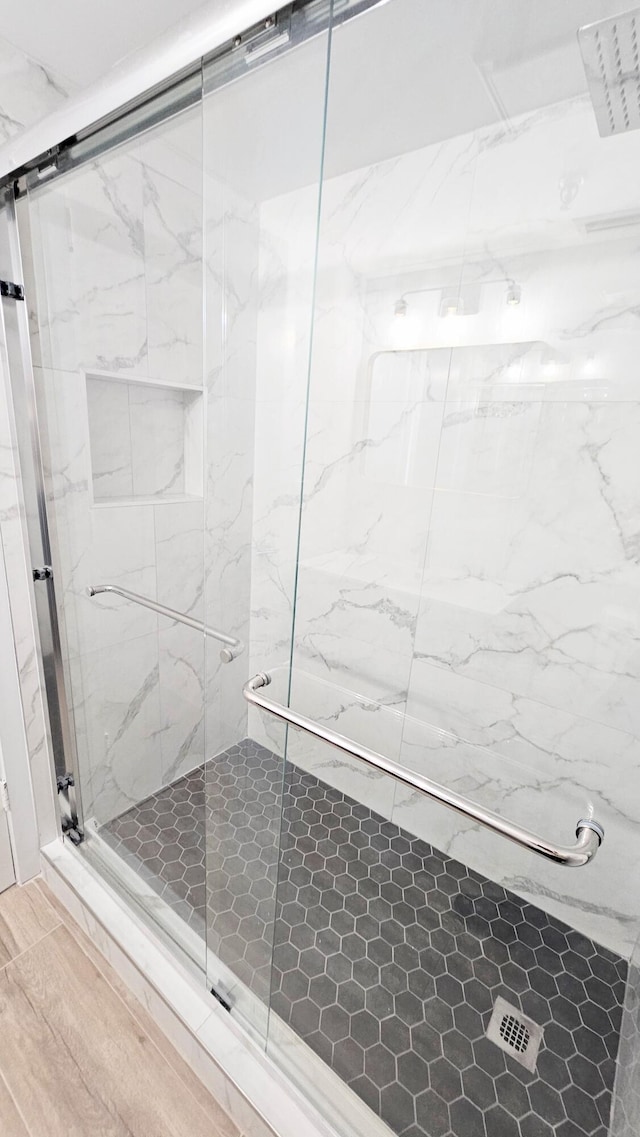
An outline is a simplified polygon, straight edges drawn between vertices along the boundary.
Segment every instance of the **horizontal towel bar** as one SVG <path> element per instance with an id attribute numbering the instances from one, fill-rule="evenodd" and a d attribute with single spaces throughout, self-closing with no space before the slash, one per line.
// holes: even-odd
<path id="1" fill-rule="evenodd" d="M 168 618 L 186 625 L 221 643 L 227 645 L 220 652 L 221 661 L 228 664 L 244 650 L 242 641 L 217 630 L 209 627 L 202 622 L 186 614 L 163 605 L 151 599 L 115 585 L 92 585 L 88 587 L 89 597 L 104 593 L 110 593 L 118 595 L 139 605 L 150 609 Z"/>
<path id="2" fill-rule="evenodd" d="M 261 690 L 272 682 L 269 673 L 259 673 L 245 684 L 243 693 L 246 700 L 292 726 L 308 733 L 336 748 L 391 776 L 408 787 L 419 792 L 513 842 L 521 847 L 557 864 L 570 867 L 580 867 L 592 860 L 604 838 L 604 829 L 596 821 L 589 819 L 579 820 L 576 827 L 577 843 L 568 847 L 554 845 L 528 830 L 515 825 L 497 814 L 432 781 L 392 760 L 330 729 L 323 726 L 287 707 L 264 696 Z"/>

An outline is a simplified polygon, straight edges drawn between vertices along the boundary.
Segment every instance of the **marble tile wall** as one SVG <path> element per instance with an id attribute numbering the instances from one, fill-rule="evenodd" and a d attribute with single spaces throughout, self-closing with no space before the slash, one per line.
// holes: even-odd
<path id="1" fill-rule="evenodd" d="M 323 778 L 612 948 L 627 954 L 637 929 L 637 902 L 618 866 L 638 867 L 638 637 L 637 513 L 633 457 L 640 441 L 640 402 L 636 375 L 638 286 L 634 268 L 636 231 L 606 231 L 606 217 L 632 212 L 636 200 L 623 170 L 639 146 L 636 134 L 614 140 L 604 160 L 588 101 L 578 98 L 511 121 L 511 129 L 489 127 L 325 181 L 320 235 L 296 616 L 293 701 L 304 710 L 562 843 L 571 844 L 578 816 L 594 814 L 605 824 L 607 839 L 595 863 L 577 874 L 548 866 L 298 735 L 290 738 L 290 755 Z M 301 370 L 272 415 L 258 412 L 255 484 L 270 507 L 267 542 L 270 570 L 255 565 L 252 587 L 251 668 L 286 666 L 293 584 L 287 573 L 296 526 L 298 452 L 287 428 L 304 400 Z M 297 251 L 296 212 L 311 208 L 309 191 L 302 190 L 262 204 L 260 223 L 279 230 L 292 265 Z M 258 319 L 258 404 L 280 375 L 280 346 L 261 329 L 273 327 L 276 305 L 267 292 Z M 442 303 L 460 287 L 469 315 L 442 316 Z M 566 187 L 567 153 L 580 174 L 570 195 Z M 255 721 L 252 735 L 268 742 L 272 725 Z M 406 292 L 407 315 L 395 317 L 396 302 Z M 516 283 L 521 303 L 508 305 L 505 296 Z M 256 508 L 256 549 L 264 516 Z M 277 687 L 286 698 L 286 672 Z"/>
<path id="2" fill-rule="evenodd" d="M 258 669 L 289 658 L 295 582 L 299 501 L 304 449 L 305 404 L 313 305 L 314 262 L 319 200 L 327 38 L 320 35 L 263 68 L 255 68 L 242 84 L 226 84 L 205 96 L 207 275 L 206 337 L 208 398 L 206 564 L 208 621 L 242 638 L 247 650 L 232 664 L 220 669 L 214 642 L 207 642 L 207 751 L 210 756 L 260 727 L 241 695 L 243 683 Z M 281 117 L 274 110 L 287 89 L 299 92 L 302 130 L 294 117 L 283 131 Z M 305 186 L 274 200 L 274 186 Z M 284 744 L 284 729 L 271 722 L 271 735 Z"/>
<path id="3" fill-rule="evenodd" d="M 183 497 L 194 487 L 189 485 L 185 460 L 189 451 L 187 423 L 196 402 L 202 404 L 200 396 L 179 389 L 144 384 L 139 382 L 122 382 L 88 376 L 86 382 L 93 497 L 96 503 L 136 499 Z M 202 477 L 198 489 L 202 492 Z"/>
<path id="4" fill-rule="evenodd" d="M 206 450 L 204 539 L 205 543 L 204 597 L 208 625 L 249 645 L 249 601 L 252 567 L 253 465 L 255 402 L 258 233 L 255 203 L 238 191 L 229 178 L 208 173 L 205 182 L 205 249 L 206 309 L 205 363 L 207 396 L 205 435 Z M 206 671 L 205 726 L 207 756 L 211 758 L 246 734 L 247 708 L 241 693 L 249 660 L 246 649 L 229 665 L 220 659 L 220 642 L 206 639 Z M 205 125 L 212 153 L 227 154 L 225 113 L 215 100 L 204 105 Z"/>
<path id="5" fill-rule="evenodd" d="M 48 459 L 58 578 L 62 598 L 64 646 L 81 770 L 85 817 L 103 822 L 203 760 L 204 645 L 198 633 L 118 597 L 86 595 L 89 584 L 114 583 L 202 619 L 204 614 L 203 580 L 202 395 L 181 388 L 202 388 L 202 173 L 193 142 L 199 130 L 199 110 L 110 154 L 34 196 L 32 206 L 37 304 L 34 343 L 43 418 L 48 424 Z"/>
<path id="6" fill-rule="evenodd" d="M 26 127 L 31 125 L 62 104 L 74 87 L 69 81 L 52 73 L 0 35 L 0 142 L 8 141 Z"/>

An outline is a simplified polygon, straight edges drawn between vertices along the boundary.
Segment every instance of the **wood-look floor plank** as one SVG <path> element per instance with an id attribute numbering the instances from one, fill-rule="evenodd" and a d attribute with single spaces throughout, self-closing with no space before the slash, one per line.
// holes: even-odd
<path id="1" fill-rule="evenodd" d="M 29 948 L 60 924 L 60 919 L 34 881 L 24 886 L 15 886 L 0 894 L 0 968 Z"/>
<path id="2" fill-rule="evenodd" d="M 0 1074 L 0 1132 L 3 1137 L 29 1137 L 29 1134 L 20 1116 L 2 1076 Z"/>
<path id="3" fill-rule="evenodd" d="M 184 1085 L 65 926 L 60 926 L 0 972 L 0 1069 L 33 1137 L 85 1137 L 96 1133 L 103 1137 L 216 1137 L 216 1130 L 198 1103 L 184 1092 Z"/>
<path id="4" fill-rule="evenodd" d="M 240 1137 L 238 1128 L 202 1083 L 190 1067 L 182 1058 L 145 1008 L 120 978 L 108 961 L 47 886 L 44 880 L 39 880 L 39 886 L 48 901 L 82 948 L 117 994 L 183 1083 L 186 1091 L 194 1097 L 211 1121 L 215 1137 Z"/>

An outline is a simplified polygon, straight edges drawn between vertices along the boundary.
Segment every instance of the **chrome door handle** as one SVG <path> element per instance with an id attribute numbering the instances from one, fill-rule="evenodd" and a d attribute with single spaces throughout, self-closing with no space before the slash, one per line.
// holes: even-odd
<path id="1" fill-rule="evenodd" d="M 604 828 L 593 819 L 581 819 L 576 824 L 576 844 L 569 846 L 556 845 L 528 830 L 517 825 L 445 787 L 407 769 L 400 764 L 279 703 L 264 696 L 261 691 L 271 683 L 271 675 L 267 672 L 257 674 L 244 685 L 243 694 L 248 702 L 268 712 L 282 721 L 307 733 L 401 782 L 408 787 L 478 823 L 490 831 L 511 841 L 523 848 L 559 865 L 570 867 L 580 867 L 590 862 L 596 854 L 604 838 Z"/>
<path id="2" fill-rule="evenodd" d="M 203 633 L 206 636 L 214 639 L 226 646 L 220 651 L 220 657 L 223 663 L 231 662 L 245 649 L 242 641 L 210 627 L 195 618 L 161 604 L 156 601 L 115 585 L 92 585 L 88 587 L 88 596 L 93 596 L 104 593 L 110 593 L 118 595 L 139 605 L 150 609 L 170 619 L 181 623 Z"/>

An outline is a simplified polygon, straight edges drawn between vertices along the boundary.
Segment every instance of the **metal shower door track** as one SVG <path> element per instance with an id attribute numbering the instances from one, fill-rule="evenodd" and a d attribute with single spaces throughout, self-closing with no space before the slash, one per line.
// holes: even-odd
<path id="1" fill-rule="evenodd" d="M 64 129 L 73 119 L 60 112 L 50 116 L 52 128 L 60 122 L 60 135 L 53 137 L 44 151 L 36 149 L 32 156 L 23 152 L 32 136 L 35 147 L 46 135 L 41 127 L 26 132 L 21 147 L 0 147 L 0 189 L 13 184 L 22 193 L 84 164 L 103 152 L 197 104 L 202 97 L 204 83 L 207 93 L 240 79 L 262 64 L 327 31 L 336 28 L 388 0 L 292 0 L 203 54 L 197 54 L 185 65 L 183 48 L 165 51 L 166 76 L 141 90 L 136 96 L 118 100 L 118 92 L 128 90 L 126 85 L 114 85 L 114 106 L 105 113 L 105 97 L 92 99 L 90 91 L 83 93 L 77 101 L 102 111 L 92 120 L 81 122 L 71 134 Z M 253 12 L 265 6 L 257 0 L 246 1 L 241 12 Z M 212 17 L 210 22 L 226 29 L 230 21 Z M 8 151 L 10 157 L 2 170 L 2 160 Z M 203 32 L 199 43 L 212 40 Z M 17 159 L 14 166 L 11 151 Z"/>

